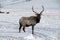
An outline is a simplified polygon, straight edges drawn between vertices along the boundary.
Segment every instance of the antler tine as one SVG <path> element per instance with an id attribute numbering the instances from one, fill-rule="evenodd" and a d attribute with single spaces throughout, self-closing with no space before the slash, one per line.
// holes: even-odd
<path id="1" fill-rule="evenodd" d="M 32 10 L 35 14 L 36 13 L 38 12 L 35 12 L 33 6 L 32 5 Z"/>
<path id="2" fill-rule="evenodd" d="M 43 12 L 44 10 L 44 6 L 42 4 Z"/>
<path id="3" fill-rule="evenodd" d="M 41 7 L 43 8 L 42 11 L 40 12 L 40 16 L 44 10 L 44 6 Z"/>
<path id="4" fill-rule="evenodd" d="M 33 6 L 32 7 L 32 11 L 34 11 Z"/>

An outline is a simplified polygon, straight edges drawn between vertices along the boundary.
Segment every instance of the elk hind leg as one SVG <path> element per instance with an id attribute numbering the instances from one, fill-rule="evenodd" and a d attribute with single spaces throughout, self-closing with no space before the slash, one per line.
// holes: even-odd
<path id="1" fill-rule="evenodd" d="M 24 25 L 23 30 L 25 33 L 25 27 Z"/>
<path id="2" fill-rule="evenodd" d="M 20 23 L 19 31 L 20 33 L 22 26 L 22 25 Z"/>

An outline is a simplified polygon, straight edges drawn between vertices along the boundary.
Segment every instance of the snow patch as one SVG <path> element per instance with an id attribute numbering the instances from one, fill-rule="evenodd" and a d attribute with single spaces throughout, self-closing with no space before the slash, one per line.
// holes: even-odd
<path id="1" fill-rule="evenodd" d="M 25 40 L 35 40 L 35 37 L 31 34 L 27 35 L 29 36 L 24 37 Z"/>

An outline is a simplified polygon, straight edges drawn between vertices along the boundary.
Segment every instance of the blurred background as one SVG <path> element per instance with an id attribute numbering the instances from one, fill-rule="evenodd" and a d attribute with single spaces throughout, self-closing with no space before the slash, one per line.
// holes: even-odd
<path id="1" fill-rule="evenodd" d="M 41 8 L 41 5 L 45 5 L 43 6 L 47 9 L 60 9 L 60 0 L 0 0 L 0 10 L 1 8 L 6 9 L 15 9 L 19 8 L 17 9 L 22 8 L 31 8 L 32 6 L 32 5 L 36 7 L 34 8 Z"/>

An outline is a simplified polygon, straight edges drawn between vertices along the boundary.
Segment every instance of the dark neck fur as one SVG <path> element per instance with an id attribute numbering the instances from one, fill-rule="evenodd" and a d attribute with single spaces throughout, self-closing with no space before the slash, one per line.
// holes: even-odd
<path id="1" fill-rule="evenodd" d="M 36 23 L 39 23 L 41 18 L 40 15 L 37 15 L 36 18 Z"/>

